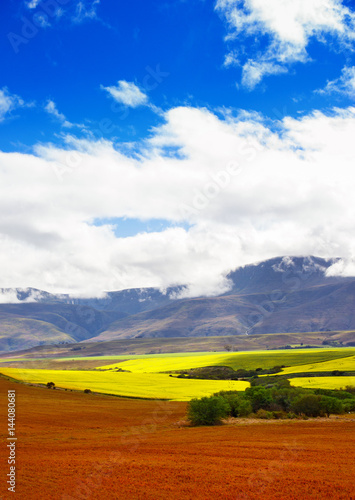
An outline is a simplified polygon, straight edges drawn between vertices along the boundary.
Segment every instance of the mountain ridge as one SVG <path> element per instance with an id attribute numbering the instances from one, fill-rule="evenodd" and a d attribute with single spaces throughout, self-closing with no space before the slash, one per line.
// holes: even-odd
<path id="1" fill-rule="evenodd" d="M 23 348 L 25 342 L 26 347 L 56 343 L 105 341 L 119 339 L 248 335 L 253 334 L 324 331 L 335 330 L 355 330 L 355 277 L 328 276 L 327 271 L 339 259 L 324 259 L 312 256 L 298 257 L 285 256 L 238 268 L 227 275 L 230 285 L 230 290 L 218 296 L 183 298 L 187 286 L 171 287 L 163 291 L 156 288 L 138 288 L 106 293 L 105 297 L 89 299 L 71 297 L 67 294 L 52 294 L 36 289 L 0 289 L 4 296 L 11 296 L 17 303 L 0 303 L 0 350 L 4 352 Z M 38 335 L 33 335 L 36 321 L 40 322 Z M 48 325 L 48 336 L 44 324 Z"/>

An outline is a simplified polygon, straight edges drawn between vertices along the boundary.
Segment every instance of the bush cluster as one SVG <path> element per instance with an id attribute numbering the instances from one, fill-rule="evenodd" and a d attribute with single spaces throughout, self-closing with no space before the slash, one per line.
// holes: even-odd
<path id="1" fill-rule="evenodd" d="M 215 425 L 221 423 L 222 419 L 228 417 L 243 417 L 252 416 L 263 419 L 271 419 L 309 417 L 328 417 L 332 414 L 340 414 L 355 411 L 355 387 L 348 387 L 344 390 L 307 389 L 292 387 L 287 380 L 283 379 L 276 382 L 271 386 L 255 385 L 248 388 L 244 392 L 232 391 L 220 391 L 212 396 L 191 400 L 188 406 L 188 419 L 195 425 Z"/>
<path id="2" fill-rule="evenodd" d="M 183 370 L 179 372 L 178 378 L 200 379 L 221 380 L 235 380 L 246 379 L 248 380 L 253 378 L 257 379 L 259 375 L 266 375 L 279 373 L 286 365 L 279 365 L 268 369 L 258 368 L 250 370 L 242 369 L 234 370 L 233 368 L 226 366 L 211 366 L 189 369 L 191 370 Z"/>

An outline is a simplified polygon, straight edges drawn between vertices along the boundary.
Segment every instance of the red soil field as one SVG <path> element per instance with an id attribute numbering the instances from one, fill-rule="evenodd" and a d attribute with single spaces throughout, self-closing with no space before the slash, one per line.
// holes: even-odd
<path id="1" fill-rule="evenodd" d="M 4 500 L 12 498 L 28 500 L 118 499 L 131 500 L 197 500 L 201 499 L 244 500 L 355 499 L 354 479 L 355 475 L 355 415 L 337 418 L 296 421 L 255 422 L 204 428 L 195 428 L 178 425 L 185 417 L 186 404 L 128 399 L 27 386 L 10 382 L 0 377 L 0 430 L 1 434 L 0 461 L 1 465 L 0 498 Z M 17 410 L 16 427 L 17 442 L 16 493 L 7 492 L 6 477 L 8 472 L 6 440 L 7 389 L 16 389 Z"/>

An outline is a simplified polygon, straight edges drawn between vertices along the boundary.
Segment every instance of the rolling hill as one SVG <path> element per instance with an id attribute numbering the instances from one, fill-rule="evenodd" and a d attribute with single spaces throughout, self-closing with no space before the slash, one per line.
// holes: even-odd
<path id="1" fill-rule="evenodd" d="M 164 292 L 151 288 L 126 290 L 107 293 L 105 297 L 89 299 L 73 298 L 68 295 L 55 295 L 33 289 L 2 289 L 4 296 L 14 296 L 16 304 L 0 303 L 0 350 L 11 351 L 46 344 L 111 341 L 117 339 L 200 337 L 230 336 L 275 333 L 343 331 L 355 330 L 355 278 L 327 276 L 327 270 L 335 261 L 312 257 L 280 257 L 260 263 L 239 268 L 228 275 L 230 290 L 223 295 L 212 297 L 178 298 L 184 294 L 184 287 L 170 288 Z M 346 343 L 354 343 L 355 339 L 351 331 L 344 339 Z"/>

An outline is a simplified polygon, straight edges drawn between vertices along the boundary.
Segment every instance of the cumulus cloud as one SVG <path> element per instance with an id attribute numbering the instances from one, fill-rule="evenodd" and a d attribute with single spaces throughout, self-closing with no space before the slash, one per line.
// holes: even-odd
<path id="1" fill-rule="evenodd" d="M 0 89 L 0 122 L 4 120 L 10 112 L 16 108 L 25 106 L 25 102 L 18 96 L 13 94 L 10 94 L 6 88 L 2 88 L 4 89 Z"/>
<path id="2" fill-rule="evenodd" d="M 243 71 L 242 82 L 250 89 L 254 88 L 265 76 L 286 71 L 290 65 L 296 62 L 305 62 L 309 59 L 307 48 L 312 39 L 325 43 L 331 38 L 339 43 L 342 47 L 351 45 L 354 41 L 355 13 L 339 0 L 282 0 L 271 0 L 267 1 L 261 0 L 216 0 L 216 10 L 226 19 L 230 32 L 226 39 L 231 43 L 238 37 L 238 44 L 242 43 L 241 37 L 247 38 L 252 37 L 260 42 L 263 48 L 257 48 L 254 54 L 247 53 L 247 60 L 241 64 Z"/>
<path id="3" fill-rule="evenodd" d="M 341 76 L 337 79 L 328 82 L 324 89 L 316 91 L 321 94 L 332 94 L 336 93 L 348 96 L 348 97 L 355 98 L 355 67 L 349 67 L 345 66 L 342 70 Z"/>
<path id="4" fill-rule="evenodd" d="M 220 293 L 227 289 L 226 273 L 238 266 L 281 255 L 316 255 L 324 257 L 341 257 L 350 262 L 355 256 L 355 204 L 353 200 L 353 139 L 355 131 L 355 108 L 337 109 L 329 114 L 316 112 L 297 119 L 286 116 L 277 128 L 262 116 L 243 112 L 235 115 L 231 112 L 222 117 L 204 109 L 180 107 L 166 111 L 164 123 L 152 131 L 152 136 L 134 150 L 136 154 L 127 156 L 120 151 L 119 145 L 106 141 L 83 140 L 68 135 L 63 146 L 37 145 L 33 154 L 0 153 L 0 230 L 2 287 L 32 287 L 53 292 L 94 295 L 104 290 L 151 286 L 164 288 L 176 284 L 189 284 L 189 295 Z M 119 237 L 114 218 L 147 220 L 165 218 L 168 227 L 160 232 L 143 232 L 131 237 Z M 177 154 L 167 154 L 172 148 Z"/>
<path id="5" fill-rule="evenodd" d="M 146 94 L 136 85 L 132 82 L 128 82 L 123 80 L 119 80 L 117 86 L 105 87 L 101 85 L 101 89 L 107 91 L 112 98 L 117 102 L 129 107 L 133 108 L 144 105 L 148 104 L 148 98 Z"/>

